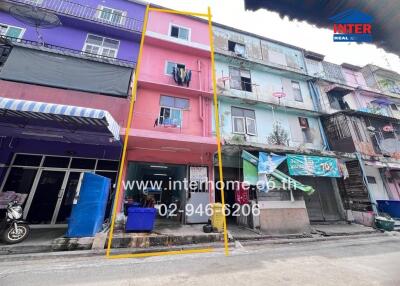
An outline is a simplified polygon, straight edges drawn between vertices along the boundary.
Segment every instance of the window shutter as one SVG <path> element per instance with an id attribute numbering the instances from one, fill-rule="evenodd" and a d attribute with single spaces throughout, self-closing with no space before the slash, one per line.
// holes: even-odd
<path id="1" fill-rule="evenodd" d="M 127 19 L 127 13 L 125 10 L 122 14 L 121 25 L 124 26 L 125 26 Z"/>
<path id="2" fill-rule="evenodd" d="M 242 117 L 233 117 L 233 129 L 234 133 L 245 134 L 245 119 Z"/>
<path id="3" fill-rule="evenodd" d="M 302 129 L 299 123 L 299 121 L 297 117 L 288 117 L 288 121 L 290 130 L 291 137 L 290 141 L 292 141 L 296 143 L 300 143 L 303 142 L 303 138 Z"/>
<path id="4" fill-rule="evenodd" d="M 286 58 L 284 54 L 270 49 L 268 51 L 269 60 L 270 62 L 286 66 Z"/>
<path id="5" fill-rule="evenodd" d="M 103 9 L 103 6 L 101 5 L 100 4 L 97 8 L 97 9 L 94 16 L 95 18 L 100 19 L 100 15 Z"/>
<path id="6" fill-rule="evenodd" d="M 250 118 L 246 118 L 246 125 L 247 133 L 250 135 L 256 135 L 256 121 L 254 119 Z"/>
<path id="7" fill-rule="evenodd" d="M 286 95 L 285 99 L 286 98 L 288 100 L 293 100 L 293 91 L 292 84 L 291 80 L 285 78 L 281 78 L 282 80 L 283 90 Z"/>
<path id="8" fill-rule="evenodd" d="M 239 89 L 241 89 L 241 81 L 240 70 L 236 68 L 230 68 L 229 73 L 230 71 L 230 88 Z"/>
<path id="9" fill-rule="evenodd" d="M 251 77 L 250 72 L 249 70 L 241 69 L 240 70 L 240 76 L 243 77 L 249 78 Z"/>

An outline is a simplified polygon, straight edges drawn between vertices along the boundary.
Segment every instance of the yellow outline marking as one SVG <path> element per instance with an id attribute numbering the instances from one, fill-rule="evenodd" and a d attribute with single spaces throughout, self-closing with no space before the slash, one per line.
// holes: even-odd
<path id="1" fill-rule="evenodd" d="M 223 182 L 221 146 L 219 121 L 216 88 L 217 90 L 216 80 L 214 52 L 211 15 L 211 8 L 208 6 L 208 14 L 196 13 L 155 8 L 151 8 L 147 4 L 145 15 L 138 58 L 132 91 L 132 97 L 130 102 L 130 106 L 127 124 L 125 130 L 125 135 L 122 155 L 121 160 L 121 166 L 118 177 L 117 189 L 114 200 L 112 219 L 108 242 L 106 254 L 106 257 L 111 259 L 124 258 L 135 258 L 155 256 L 184 254 L 201 253 L 208 253 L 213 251 L 214 248 L 194 249 L 175 251 L 152 252 L 144 253 L 126 254 L 110 255 L 111 247 L 113 238 L 115 223 L 116 212 L 119 202 L 123 168 L 124 168 L 127 147 L 129 136 L 129 132 L 133 116 L 133 110 L 136 99 L 138 78 L 143 50 L 145 35 L 147 27 L 149 12 L 150 10 L 155 11 L 168 13 L 207 17 L 208 21 L 210 37 L 212 73 L 213 88 L 215 111 L 216 128 L 219 169 L 219 176 L 221 184 L 221 196 L 222 204 L 225 205 L 225 201 L 223 189 Z M 229 255 L 229 248 L 228 243 L 226 222 L 225 211 L 224 213 L 223 221 L 224 231 L 224 243 L 225 255 Z"/>
<path id="2" fill-rule="evenodd" d="M 149 9 L 149 5 L 147 5 L 145 15 L 144 21 L 142 29 L 141 41 L 139 51 L 138 60 L 136 66 L 134 81 L 132 89 L 132 97 L 130 102 L 130 106 L 127 123 L 125 131 L 125 135 L 123 149 L 121 160 L 116 192 L 114 200 L 113 212 L 112 217 L 111 226 L 110 230 L 106 255 L 109 258 L 110 254 L 111 245 L 113 237 L 115 222 L 117 208 L 119 203 L 119 199 L 120 193 L 123 169 L 124 169 L 126 153 L 129 135 L 133 113 L 134 104 L 136 99 L 137 87 L 138 77 L 144 41 L 146 28 L 147 26 Z"/>
<path id="3" fill-rule="evenodd" d="M 216 74 L 215 66 L 214 49 L 214 42 L 212 28 L 212 20 L 211 9 L 212 8 L 208 7 L 208 20 L 210 41 L 211 53 L 212 75 L 213 87 L 214 109 L 214 113 L 216 129 L 217 143 L 217 148 L 219 168 L 219 176 L 221 191 L 220 189 L 221 195 L 221 201 L 223 206 L 223 210 L 224 210 L 225 202 L 224 194 L 223 177 L 222 163 L 221 144 L 220 132 L 219 119 L 219 115 L 217 97 Z M 225 211 L 223 212 L 223 223 L 224 239 L 224 243 L 225 255 L 228 256 L 229 252 L 226 221 Z"/>
<path id="4" fill-rule="evenodd" d="M 208 248 L 204 249 L 196 249 L 188 250 L 172 251 L 152 252 L 143 253 L 127 254 L 121 254 L 113 255 L 109 256 L 110 259 L 127 258 L 134 258 L 147 257 L 154 256 L 175 255 L 183 254 L 204 253 L 209 253 L 214 251 L 214 249 L 212 248 Z"/>

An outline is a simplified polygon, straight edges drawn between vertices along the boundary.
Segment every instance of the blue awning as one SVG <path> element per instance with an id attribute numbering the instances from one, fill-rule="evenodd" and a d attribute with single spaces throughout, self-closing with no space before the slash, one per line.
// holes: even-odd
<path id="1" fill-rule="evenodd" d="M 120 128 L 118 124 L 109 112 L 104 110 L 67 105 L 56 104 L 40 102 L 24 100 L 12 99 L 0 97 L 0 116 L 8 115 L 21 118 L 45 120 L 46 121 L 67 122 L 89 127 L 106 127 L 112 135 L 117 142 L 120 138 L 119 134 Z"/>

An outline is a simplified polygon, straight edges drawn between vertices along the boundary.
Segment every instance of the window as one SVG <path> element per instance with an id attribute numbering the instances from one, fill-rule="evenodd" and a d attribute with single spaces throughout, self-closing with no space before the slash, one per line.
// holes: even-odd
<path id="1" fill-rule="evenodd" d="M 158 125 L 170 126 L 179 128 L 182 127 L 182 114 L 183 110 L 189 110 L 189 100 L 187 99 L 161 95 L 160 100 L 160 112 L 157 124 Z"/>
<path id="2" fill-rule="evenodd" d="M 174 25 L 171 25 L 170 30 L 170 36 L 173 37 L 189 41 L 190 37 L 190 29 Z"/>
<path id="3" fill-rule="evenodd" d="M 347 77 L 347 79 L 350 83 L 357 84 L 358 84 L 357 75 L 356 76 L 355 72 L 347 70 L 343 70 Z"/>
<path id="4" fill-rule="evenodd" d="M 14 38 L 22 38 L 23 34 L 24 34 L 25 30 L 24 28 L 17 27 L 4 24 L 0 24 L 0 35 L 1 35 Z"/>
<path id="5" fill-rule="evenodd" d="M 174 67 L 175 68 L 181 69 L 181 68 L 185 69 L 185 65 L 167 61 L 166 63 L 165 74 L 170 75 L 172 75 Z"/>
<path id="6" fill-rule="evenodd" d="M 42 160 L 42 156 L 38 155 L 33 155 L 18 154 L 15 158 L 13 164 L 19 166 L 40 166 Z"/>
<path id="7" fill-rule="evenodd" d="M 396 104 L 390 104 L 391 109 L 397 111 L 398 111 L 398 108 Z"/>
<path id="8" fill-rule="evenodd" d="M 123 24 L 124 21 L 126 16 L 126 12 L 107 7 L 101 6 L 100 5 L 99 11 L 97 15 L 97 18 L 102 20 L 108 22 L 115 24 Z"/>
<path id="9" fill-rule="evenodd" d="M 119 46 L 119 41 L 113 39 L 95 35 L 91 34 L 88 34 L 83 50 L 85 52 L 101 56 L 104 56 L 114 58 L 116 57 L 118 52 Z"/>
<path id="10" fill-rule="evenodd" d="M 294 98 L 296 101 L 303 102 L 303 99 L 300 86 L 299 82 L 294 81 L 290 82 L 292 83 L 292 87 Z"/>
<path id="11" fill-rule="evenodd" d="M 119 165 L 119 161 L 103 160 L 99 160 L 96 167 L 97 170 L 110 170 L 115 171 L 113 170 L 118 170 Z"/>
<path id="12" fill-rule="evenodd" d="M 44 167 L 63 168 L 68 168 L 70 162 L 70 158 L 68 157 L 45 156 L 45 158 L 43 164 Z"/>
<path id="13" fill-rule="evenodd" d="M 299 117 L 298 119 L 299 121 L 300 127 L 304 129 L 305 128 L 309 128 L 309 126 L 308 119 L 303 117 Z"/>
<path id="14" fill-rule="evenodd" d="M 307 118 L 302 117 L 298 117 L 299 125 L 300 125 L 303 137 L 303 142 L 307 143 L 311 143 L 313 142 L 313 138 L 311 130 L 309 126 L 309 123 Z"/>
<path id="15" fill-rule="evenodd" d="M 346 101 L 344 101 L 343 96 L 339 95 L 333 91 L 332 92 L 328 92 L 327 94 L 329 102 L 331 108 L 337 110 L 346 110 L 351 109 Z"/>
<path id="16" fill-rule="evenodd" d="M 374 176 L 367 176 L 367 179 L 368 183 L 373 184 L 377 184 L 376 179 Z"/>
<path id="17" fill-rule="evenodd" d="M 86 169 L 90 170 L 95 169 L 96 161 L 95 159 L 76 158 L 72 158 L 72 162 L 71 163 L 70 168 L 77 169 Z"/>
<path id="18" fill-rule="evenodd" d="M 252 85 L 250 71 L 248 70 L 232 67 L 229 68 L 230 74 L 230 87 L 234 89 L 237 89 L 245 91 L 252 92 Z"/>
<path id="19" fill-rule="evenodd" d="M 384 79 L 386 80 L 381 80 L 381 86 L 388 91 L 393 93 L 400 94 L 400 88 L 396 83 L 395 81 L 388 79 Z"/>
<path id="20" fill-rule="evenodd" d="M 245 45 L 237 43 L 232 41 L 228 41 L 228 50 L 235 53 L 238 56 L 245 57 Z"/>
<path id="21" fill-rule="evenodd" d="M 253 110 L 245 109 L 236 107 L 232 107 L 232 117 L 233 129 L 233 133 L 241 134 L 256 135 L 256 128 L 255 111 Z"/>

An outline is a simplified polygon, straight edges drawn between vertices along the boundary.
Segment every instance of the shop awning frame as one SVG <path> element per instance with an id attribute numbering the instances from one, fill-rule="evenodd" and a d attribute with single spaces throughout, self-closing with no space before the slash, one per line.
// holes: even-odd
<path id="1" fill-rule="evenodd" d="M 120 127 L 109 112 L 104 110 L 82 107 L 49 103 L 15 99 L 0 97 L 0 116 L 8 114 L 16 117 L 20 117 L 30 119 L 37 119 L 42 120 L 63 122 L 68 121 L 80 125 L 99 127 L 100 126 L 106 126 L 116 141 L 120 141 Z"/>

